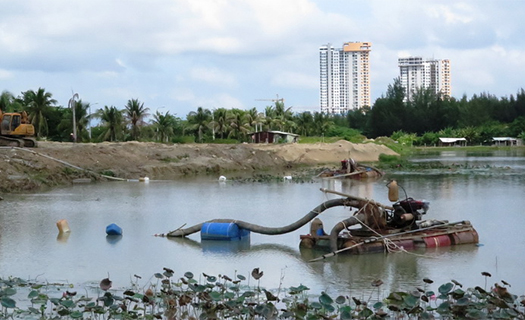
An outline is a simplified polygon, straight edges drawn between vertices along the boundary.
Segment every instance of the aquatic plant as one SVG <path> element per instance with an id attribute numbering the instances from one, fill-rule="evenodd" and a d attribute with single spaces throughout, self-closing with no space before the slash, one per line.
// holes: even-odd
<path id="1" fill-rule="evenodd" d="M 111 290 L 111 279 L 103 278 L 98 289 L 86 288 L 84 295 L 74 291 L 72 285 L 41 283 L 13 277 L 0 280 L 0 318 L 5 319 L 210 319 L 269 319 L 280 318 L 303 319 L 378 319 L 385 318 L 408 319 L 412 318 L 425 319 L 524 319 L 525 296 L 518 297 L 508 292 L 509 284 L 503 280 L 501 285 L 496 283 L 489 290 L 479 287 L 464 289 L 462 284 L 455 280 L 440 285 L 436 291 L 426 288 L 434 282 L 427 278 L 423 279 L 423 288 L 392 292 L 383 299 L 372 300 L 341 295 L 334 297 L 325 292 L 310 295 L 308 286 L 301 285 L 273 292 L 260 287 L 260 280 L 264 275 L 263 271 L 255 267 L 250 276 L 257 281 L 256 286 L 250 286 L 247 278 L 239 273 L 233 276 L 201 274 L 197 279 L 191 271 L 177 277 L 172 269 L 164 268 L 162 272 L 155 273 L 146 285 L 140 286 L 138 281 L 141 277 L 136 275 L 129 289 Z M 371 286 L 378 288 L 384 283 L 379 279 L 372 281 Z M 485 271 L 482 275 L 487 280 L 491 275 Z"/>

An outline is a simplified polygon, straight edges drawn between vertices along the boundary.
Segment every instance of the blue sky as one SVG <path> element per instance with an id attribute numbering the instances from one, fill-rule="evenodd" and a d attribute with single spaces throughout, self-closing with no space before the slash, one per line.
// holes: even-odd
<path id="1" fill-rule="evenodd" d="M 318 48 L 328 42 L 339 48 L 344 42 L 367 41 L 372 43 L 371 60 L 371 83 L 372 101 L 381 96 L 398 75 L 397 57 L 416 56 L 451 60 L 452 95 L 457 98 L 487 92 L 499 97 L 508 96 L 525 87 L 525 20 L 521 16 L 525 9 L 525 1 L 517 0 L 488 1 L 336 0 L 124 0 L 119 1 L 97 0 L 26 0 L 20 1 L 0 0 L 0 91 L 6 90 L 16 95 L 24 91 L 41 87 L 52 93 L 59 105 L 66 106 L 73 93 L 78 93 L 82 101 L 91 103 L 93 111 L 106 105 L 122 108 L 129 99 L 139 99 L 152 112 L 169 112 L 182 118 L 199 107 L 211 109 L 223 108 L 257 109 L 261 111 L 272 101 L 257 101 L 263 99 L 284 98 L 286 107 L 291 107 L 294 112 L 319 111 L 319 73 Z"/>

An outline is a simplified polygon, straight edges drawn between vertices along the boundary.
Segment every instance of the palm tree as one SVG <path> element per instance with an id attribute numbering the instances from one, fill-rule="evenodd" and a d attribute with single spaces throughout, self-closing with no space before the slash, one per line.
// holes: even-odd
<path id="1" fill-rule="evenodd" d="M 39 88 L 36 92 L 32 90 L 29 90 L 25 92 L 22 92 L 22 102 L 28 112 L 30 122 L 34 125 L 37 138 L 47 135 L 48 131 L 47 120 L 47 115 L 52 105 L 56 104 L 56 100 L 52 98 L 52 93 L 46 92 L 44 88 Z"/>
<path id="2" fill-rule="evenodd" d="M 72 106 L 74 109 L 75 120 L 77 131 L 76 143 L 79 139 L 82 141 L 88 137 L 88 133 L 87 129 L 90 116 L 88 111 L 90 107 L 90 103 L 83 103 L 81 99 L 78 101 L 72 101 Z M 72 117 L 73 113 L 71 109 L 68 108 L 63 111 L 63 117 L 58 126 L 59 131 L 68 133 L 66 135 L 73 132 L 73 126 Z"/>
<path id="3" fill-rule="evenodd" d="M 164 115 L 157 111 L 155 112 L 154 117 L 152 122 L 154 126 L 157 137 L 156 137 L 158 141 L 164 142 L 168 142 L 170 138 L 174 135 L 174 128 L 176 124 L 176 118 L 167 111 Z"/>
<path id="4" fill-rule="evenodd" d="M 78 134 L 77 139 L 77 141 L 79 136 L 83 140 L 84 140 L 83 136 L 84 137 L 88 135 L 87 129 L 90 116 L 88 111 L 91 104 L 87 103 L 83 103 L 82 100 L 78 100 L 80 101 L 75 101 L 74 105 L 75 109 L 75 117 Z"/>
<path id="5" fill-rule="evenodd" d="M 264 116 L 263 118 L 264 124 L 267 130 L 271 130 L 274 123 L 274 118 L 276 117 L 276 113 L 274 107 L 272 106 L 267 106 L 265 109 Z"/>
<path id="6" fill-rule="evenodd" d="M 280 101 L 276 101 L 275 104 L 275 112 L 276 116 L 282 116 L 287 119 L 292 117 L 293 115 L 291 107 L 289 108 L 285 108 L 284 103 L 285 102 Z"/>
<path id="7" fill-rule="evenodd" d="M 229 111 L 228 121 L 230 129 L 229 137 L 238 139 L 239 140 L 244 140 L 245 136 L 250 130 L 250 124 L 246 123 L 245 116 L 245 111 L 238 109 L 233 109 Z"/>
<path id="8" fill-rule="evenodd" d="M 313 117 L 311 113 L 309 112 L 303 112 L 295 116 L 295 122 L 299 130 L 299 132 L 298 133 L 304 136 L 309 136 L 313 126 Z"/>
<path id="9" fill-rule="evenodd" d="M 102 126 L 106 128 L 99 137 L 100 140 L 105 141 L 116 141 L 122 135 L 123 117 L 123 111 L 119 110 L 113 106 L 109 107 L 104 105 L 104 109 L 100 109 L 96 111 L 96 116 L 102 120 Z"/>
<path id="10" fill-rule="evenodd" d="M 190 112 L 187 116 L 187 120 L 189 125 L 187 129 L 197 131 L 198 135 L 198 140 L 202 143 L 204 134 L 209 125 L 211 116 L 211 112 L 209 109 L 205 109 L 201 107 L 198 107 L 197 111 Z"/>
<path id="11" fill-rule="evenodd" d="M 315 134 L 322 136 L 324 136 L 324 135 L 333 124 L 333 123 L 326 114 L 325 114 L 321 112 L 314 112 L 313 118 Z"/>
<path id="12" fill-rule="evenodd" d="M 227 121 L 227 116 L 228 114 L 227 109 L 223 108 L 218 108 L 220 109 L 214 109 L 212 115 L 212 120 L 209 124 L 214 131 L 215 134 L 219 134 L 221 139 L 225 138 L 224 137 L 224 134 L 227 133 L 228 128 Z"/>
<path id="13" fill-rule="evenodd" d="M 253 127 L 254 132 L 258 131 L 258 125 L 261 125 L 263 120 L 263 114 L 258 112 L 256 108 L 251 108 L 253 109 L 248 110 L 245 115 L 245 120 L 248 125 Z"/>
<path id="14" fill-rule="evenodd" d="M 5 112 L 10 112 L 14 111 L 13 106 L 15 103 L 15 99 L 13 95 L 9 92 L 7 91 L 3 91 L 0 96 L 0 111 Z"/>
<path id="15" fill-rule="evenodd" d="M 126 116 L 131 124 L 131 136 L 132 140 L 137 140 L 139 136 L 140 130 L 139 126 L 144 125 L 144 118 L 149 115 L 147 112 L 150 109 L 144 107 L 144 103 L 142 103 L 137 99 L 132 99 L 127 102 L 125 109 Z"/>

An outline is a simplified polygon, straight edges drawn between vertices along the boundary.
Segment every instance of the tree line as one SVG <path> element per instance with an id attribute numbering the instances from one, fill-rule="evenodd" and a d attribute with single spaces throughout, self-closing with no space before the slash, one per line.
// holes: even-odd
<path id="1" fill-rule="evenodd" d="M 515 96 L 498 98 L 488 93 L 482 93 L 469 99 L 465 96 L 459 99 L 437 95 L 430 89 L 422 88 L 416 91 L 410 100 L 406 102 L 404 89 L 397 77 L 388 87 L 386 93 L 376 100 L 373 106 L 366 106 L 341 115 L 331 115 L 319 112 L 308 112 L 294 113 L 291 107 L 287 108 L 281 99 L 261 112 L 254 108 L 248 110 L 219 108 L 212 110 L 200 107 L 186 115 L 186 119 L 182 119 L 175 114 L 156 112 L 150 115 L 150 109 L 137 99 L 129 99 L 122 109 L 112 106 L 104 106 L 91 113 L 91 103 L 71 98 L 67 107 L 57 105 L 57 101 L 43 88 L 25 91 L 16 97 L 6 90 L 0 95 L 0 108 L 3 112 L 26 111 L 35 129 L 37 138 L 58 141 L 94 142 L 115 141 L 200 142 L 250 142 L 252 132 L 274 130 L 297 133 L 302 137 L 325 137 L 336 136 L 351 140 L 385 136 L 411 144 L 422 145 L 436 144 L 439 137 L 465 137 L 470 144 L 486 143 L 496 136 L 525 138 L 525 92 L 522 88 Z M 73 137 L 73 113 L 75 117 L 77 135 Z M 99 119 L 99 124 L 93 127 L 89 126 L 92 119 Z"/>

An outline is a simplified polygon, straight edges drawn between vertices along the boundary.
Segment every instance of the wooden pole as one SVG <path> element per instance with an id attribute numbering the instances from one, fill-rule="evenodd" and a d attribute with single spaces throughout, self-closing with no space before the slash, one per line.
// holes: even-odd
<path id="1" fill-rule="evenodd" d="M 376 205 L 385 209 L 391 210 L 395 209 L 393 207 L 384 205 L 373 200 L 369 199 L 362 198 L 355 196 L 347 194 L 346 194 L 332 190 L 331 190 L 324 188 L 320 188 L 321 191 L 325 193 L 330 193 L 335 194 L 348 198 L 355 200 L 358 200 L 372 203 L 372 204 Z"/>

